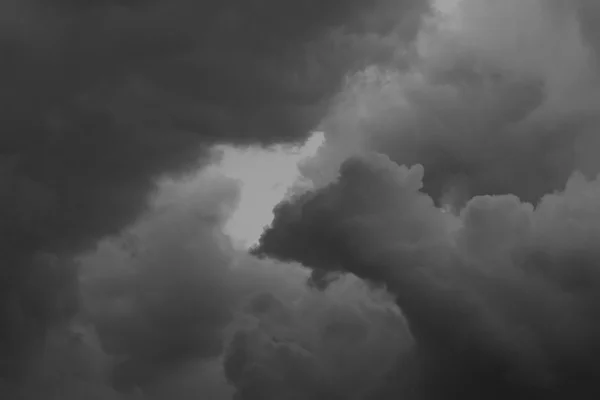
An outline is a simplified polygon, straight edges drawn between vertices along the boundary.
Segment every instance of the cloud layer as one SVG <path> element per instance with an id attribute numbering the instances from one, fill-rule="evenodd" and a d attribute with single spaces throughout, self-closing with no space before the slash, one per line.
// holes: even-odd
<path id="1" fill-rule="evenodd" d="M 598 49 L 595 24 L 600 15 L 594 1 L 516 0 L 461 0 L 448 17 L 435 16 L 425 1 L 309 1 L 221 1 L 43 2 L 6 0 L 0 7 L 0 46 L 6 55 L 1 79 L 0 232 L 1 241 L 0 390 L 14 398 L 186 399 L 195 396 L 217 399 L 352 399 L 361 400 L 465 398 L 580 398 L 597 395 L 598 363 L 598 196 Z M 165 177 L 184 179 L 187 173 L 211 162 L 213 144 L 266 144 L 301 140 L 316 127 L 326 132 L 326 145 L 301 168 L 305 179 L 313 183 L 276 208 L 274 224 L 265 232 L 255 253 L 286 261 L 260 260 L 236 250 L 221 230 L 238 200 L 236 184 L 206 171 L 194 182 L 156 184 Z"/>
<path id="2" fill-rule="evenodd" d="M 383 35 L 411 38 L 418 31 L 419 14 L 428 7 L 420 1 L 366 3 L 357 1 L 308 2 L 288 1 L 97 1 L 93 2 L 10 0 L 0 4 L 0 46 L 3 56 L 0 103 L 0 236 L 2 309 L 0 313 L 1 377 L 19 376 L 28 366 L 18 366 L 49 326 L 70 317 L 77 308 L 75 268 L 63 266 L 73 254 L 89 248 L 100 238 L 120 231 L 140 214 L 157 177 L 188 172 L 209 160 L 207 148 L 216 143 L 267 143 L 302 140 L 319 121 L 345 73 L 388 51 L 375 39 Z M 386 20 L 388 14 L 407 16 L 400 29 Z"/>

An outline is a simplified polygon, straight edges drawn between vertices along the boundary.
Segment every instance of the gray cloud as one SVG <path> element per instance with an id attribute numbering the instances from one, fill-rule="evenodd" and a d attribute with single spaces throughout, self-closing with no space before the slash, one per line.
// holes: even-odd
<path id="1" fill-rule="evenodd" d="M 545 196 L 536 207 L 511 195 L 474 197 L 457 216 L 436 207 L 430 197 L 421 192 L 422 166 L 401 167 L 384 156 L 351 159 L 342 166 L 339 180 L 316 193 L 310 192 L 298 200 L 279 205 L 274 224 L 263 236 L 256 252 L 287 260 L 294 260 L 315 268 L 348 271 L 366 279 L 385 284 L 395 296 L 416 341 L 415 358 L 403 361 L 391 388 L 383 389 L 381 396 L 406 395 L 416 390 L 415 398 L 437 398 L 441 395 L 498 398 L 509 396 L 543 396 L 554 398 L 595 393 L 598 373 L 596 303 L 598 255 L 593 242 L 598 230 L 595 207 L 598 183 L 577 175 L 572 176 L 563 192 Z M 408 373 L 411 379 L 400 379 Z"/>
<path id="2" fill-rule="evenodd" d="M 600 170 L 595 155 L 598 149 L 597 126 L 598 84 L 596 38 L 588 33 L 590 21 L 598 16 L 588 2 L 579 2 L 560 6 L 558 2 L 538 0 L 495 2 L 482 0 L 464 0 L 459 3 L 460 19 L 456 22 L 430 20 L 421 31 L 408 69 L 384 65 L 373 65 L 349 81 L 322 125 L 329 137 L 329 149 L 324 149 L 321 156 L 305 167 L 305 173 L 311 179 L 326 182 L 334 179 L 340 163 L 348 156 L 367 149 L 384 153 L 400 164 L 412 165 L 418 163 L 425 167 L 424 189 L 438 203 L 447 203 L 459 208 L 474 195 L 512 193 L 527 201 L 537 201 L 543 194 L 562 188 L 573 170 L 580 170 L 591 178 Z"/>
<path id="3" fill-rule="evenodd" d="M 309 271 L 299 265 L 260 260 L 233 248 L 230 239 L 222 234 L 222 227 L 237 202 L 237 183 L 221 176 L 210 169 L 198 177 L 180 182 L 163 182 L 149 209 L 141 219 L 118 235 L 101 241 L 96 250 L 81 257 L 79 270 L 81 305 L 77 318 L 50 332 L 20 394 L 24 399 L 57 398 L 72 400 L 83 398 L 159 400 L 197 398 L 231 399 L 234 394 L 243 399 L 301 396 L 305 398 L 345 398 L 351 394 L 364 396 L 376 390 L 393 367 L 396 357 L 409 349 L 412 341 L 403 317 L 386 291 L 369 285 L 354 276 L 343 277 L 323 292 L 307 286 Z"/>
<path id="4" fill-rule="evenodd" d="M 124 232 L 121 237 L 101 244 L 98 250 L 82 261 L 81 286 L 83 310 L 99 335 L 105 351 L 121 359 L 113 372 L 113 384 L 120 389 L 130 389 L 148 382 L 189 360 L 214 358 L 221 354 L 223 330 L 230 321 L 237 296 L 230 282 L 229 267 L 233 261 L 234 252 L 229 241 L 220 231 L 226 217 L 237 200 L 237 183 L 208 175 L 194 182 L 195 190 L 188 194 L 173 198 L 163 196 L 155 200 L 153 212 Z M 175 186 L 175 193 L 182 193 Z"/>
<path id="5" fill-rule="evenodd" d="M 322 293 L 308 289 L 296 302 L 286 302 L 269 293 L 258 294 L 250 300 L 245 318 L 232 338 L 225 357 L 225 370 L 227 378 L 235 385 L 239 398 L 244 400 L 289 398 L 306 399 L 325 399 L 368 398 L 376 393 L 395 364 L 396 357 L 409 351 L 412 340 L 401 315 L 385 291 L 373 290 L 355 277 L 348 276 L 338 280 Z"/>
<path id="6" fill-rule="evenodd" d="M 317 156 L 303 166 L 304 176 L 315 184 L 313 190 L 303 190 L 276 208 L 274 224 L 266 230 L 255 253 L 312 266 L 317 279 L 328 271 L 349 272 L 386 286 L 394 294 L 416 340 L 413 353 L 400 358 L 395 372 L 376 398 L 533 398 L 583 398 L 597 392 L 598 358 L 596 294 L 598 262 L 596 247 L 597 153 L 598 44 L 591 24 L 598 16 L 590 2 L 516 1 L 501 2 L 462 0 L 460 23 L 437 20 L 425 25 L 417 42 L 410 70 L 374 65 L 352 78 L 321 126 L 327 133 L 327 143 Z"/>
<path id="7" fill-rule="evenodd" d="M 383 36 L 413 38 L 427 4 L 420 1 L 363 3 L 356 1 L 310 2 L 284 1 L 100 1 L 88 2 L 27 0 L 2 2 L 0 6 L 0 47 L 2 51 L 0 110 L 0 228 L 2 263 L 0 282 L 3 308 L 0 317 L 2 377 L 19 376 L 28 366 L 19 364 L 49 326 L 69 318 L 76 309 L 76 268 L 62 267 L 72 255 L 90 248 L 99 238 L 117 233 L 140 215 L 157 177 L 186 173 L 208 161 L 208 148 L 214 143 L 267 143 L 302 140 L 321 118 L 345 74 L 365 62 L 388 53 Z M 407 24 L 389 24 L 389 12 L 406 17 Z"/>
<path id="8" fill-rule="evenodd" d="M 303 167 L 304 176 L 314 183 L 314 190 L 301 192 L 276 208 L 274 225 L 266 230 L 255 253 L 290 261 L 298 261 L 319 271 L 347 271 L 389 287 L 406 318 L 416 342 L 413 353 L 401 356 L 388 384 L 381 387 L 377 399 L 462 397 L 467 398 L 583 398 L 597 392 L 598 354 L 596 302 L 598 259 L 596 248 L 597 151 L 597 43 L 589 22 L 598 18 L 590 4 L 580 1 L 568 6 L 549 1 L 496 2 L 463 0 L 461 22 L 455 26 L 434 21 L 421 32 L 411 71 L 373 65 L 350 81 L 322 126 L 328 134 L 326 147 Z"/>

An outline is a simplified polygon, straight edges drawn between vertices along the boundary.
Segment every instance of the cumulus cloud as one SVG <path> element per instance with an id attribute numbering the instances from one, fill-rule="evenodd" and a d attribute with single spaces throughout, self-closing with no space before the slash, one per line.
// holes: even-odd
<path id="1" fill-rule="evenodd" d="M 239 327 L 233 336 L 225 357 L 225 370 L 227 378 L 235 385 L 240 400 L 293 398 L 298 399 L 365 399 L 377 392 L 394 366 L 398 356 L 409 350 L 412 339 L 403 319 L 387 292 L 374 290 L 355 277 L 349 276 L 336 281 L 323 294 L 305 287 L 304 292 L 296 301 L 287 303 L 269 292 L 260 293 L 250 299 L 246 307 L 245 317 L 238 322 Z"/>
<path id="2" fill-rule="evenodd" d="M 103 1 L 83 2 L 69 1 L 8 0 L 0 5 L 0 45 L 4 60 L 0 77 L 0 131 L 0 237 L 2 310 L 0 316 L 1 378 L 15 378 L 27 370 L 27 357 L 48 328 L 70 318 L 76 309 L 76 268 L 69 267 L 71 256 L 92 247 L 98 239 L 117 233 L 140 216 L 158 177 L 186 173 L 211 159 L 207 148 L 216 143 L 260 144 L 302 140 L 319 121 L 344 75 L 368 60 L 390 58 L 389 37 L 408 39 L 415 36 L 427 3 L 418 0 L 365 2 L 359 1 L 306 2 L 294 1 Z"/>
<path id="3" fill-rule="evenodd" d="M 1 394 L 8 398 L 38 399 L 43 398 L 71 399 L 94 398 L 110 400 L 152 400 L 210 398 L 215 400 L 289 398 L 363 398 L 379 389 L 394 366 L 398 355 L 408 351 L 413 340 L 402 315 L 389 294 L 383 288 L 370 285 L 355 276 L 343 277 L 324 291 L 309 286 L 310 271 L 300 265 L 259 259 L 235 248 L 222 229 L 238 201 L 239 183 L 210 169 L 192 179 L 162 182 L 158 193 L 152 197 L 149 208 L 139 220 L 118 235 L 102 240 L 95 249 L 78 258 L 80 306 L 77 317 L 47 332 L 23 385 L 18 388 L 8 387 Z"/>
<path id="4" fill-rule="evenodd" d="M 417 387 L 417 398 L 438 398 L 443 395 L 500 398 L 507 396 L 546 396 L 550 398 L 594 392 L 599 369 L 596 314 L 598 275 L 598 254 L 593 241 L 597 233 L 596 209 L 598 182 L 586 180 L 580 173 L 571 177 L 564 191 L 545 196 L 536 206 L 522 202 L 514 195 L 482 196 L 472 198 L 457 216 L 436 207 L 432 199 L 421 191 L 422 166 L 401 167 L 382 155 L 349 160 L 342 167 L 339 180 L 318 192 L 305 193 L 302 198 L 279 206 L 273 226 L 264 233 L 257 252 L 286 260 L 294 260 L 317 269 L 339 269 L 385 285 L 394 294 L 415 338 L 417 355 L 397 376 L 418 372 L 413 381 L 382 396 L 406 394 Z"/>
<path id="5" fill-rule="evenodd" d="M 222 351 L 222 331 L 229 322 L 235 299 L 228 277 L 228 266 L 232 263 L 233 251 L 228 240 L 220 230 L 237 198 L 237 185 L 232 181 L 208 176 L 194 183 L 197 189 L 186 195 L 179 190 L 179 196 L 156 198 L 152 213 L 127 230 L 119 237 L 101 243 L 97 251 L 82 260 L 81 279 L 82 302 L 85 312 L 97 331 L 107 352 L 122 359 L 115 368 L 113 378 L 115 386 L 122 389 L 132 388 L 155 379 L 155 375 L 184 361 L 217 357 Z"/>
<path id="6" fill-rule="evenodd" d="M 0 7 L 0 45 L 7 53 L 1 100 L 0 211 L 3 261 L 0 335 L 3 378 L 25 379 L 20 395 L 34 399 L 44 396 L 119 398 L 314 399 L 565 398 L 598 395 L 597 252 L 598 153 L 598 9 L 593 1 L 518 0 L 462 0 L 445 16 L 429 13 L 426 1 L 378 1 L 288 2 L 96 1 L 82 5 L 71 1 L 29 2 L 5 1 Z M 160 194 L 147 203 L 160 177 L 178 177 L 210 161 L 213 143 L 260 144 L 302 140 L 313 127 L 326 131 L 326 145 L 300 169 L 310 183 L 275 209 L 275 219 L 254 252 L 281 260 L 260 260 L 237 251 L 221 230 L 238 197 L 235 183 L 207 174 L 192 184 L 162 183 Z M 97 248 L 76 263 L 72 257 L 99 242 Z M 56 353 L 70 360 L 59 370 Z"/>
<path id="7" fill-rule="evenodd" d="M 311 266 L 316 280 L 330 271 L 353 273 L 364 279 L 385 285 L 394 295 L 415 340 L 413 351 L 400 357 L 393 376 L 380 390 L 377 399 L 397 398 L 583 398 L 596 393 L 599 373 L 597 332 L 598 253 L 596 249 L 598 168 L 597 155 L 598 43 L 592 24 L 600 15 L 590 1 L 566 3 L 539 0 L 513 1 L 461 0 L 450 15 L 428 18 L 411 53 L 410 68 L 374 65 L 350 78 L 321 127 L 328 134 L 324 148 L 303 166 L 304 177 L 314 183 L 312 190 L 302 190 L 276 207 L 274 224 L 265 231 L 254 253 Z"/>
<path id="8" fill-rule="evenodd" d="M 375 63 L 346 81 L 346 89 L 337 95 L 335 105 L 321 123 L 330 144 L 317 159 L 305 166 L 305 175 L 317 182 L 331 182 L 344 159 L 365 149 L 384 153 L 400 164 L 421 164 L 425 167 L 424 189 L 435 201 L 460 208 L 474 195 L 512 193 L 527 201 L 535 202 L 546 193 L 562 188 L 573 170 L 580 170 L 590 178 L 600 170 L 595 155 L 597 151 L 598 58 L 596 35 L 590 33 L 589 22 L 599 15 L 589 2 L 574 2 L 564 5 L 554 1 L 538 0 L 496 2 L 484 0 L 461 0 L 449 15 L 427 18 L 409 57 L 409 67 Z"/>

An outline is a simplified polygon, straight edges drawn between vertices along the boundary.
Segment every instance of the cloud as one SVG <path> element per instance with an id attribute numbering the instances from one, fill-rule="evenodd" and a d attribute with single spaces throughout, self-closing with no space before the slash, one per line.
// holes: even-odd
<path id="1" fill-rule="evenodd" d="M 162 182 L 143 217 L 119 234 L 102 240 L 95 249 L 78 258 L 80 306 L 77 317 L 48 332 L 23 385 L 15 389 L 24 399 L 55 398 L 67 399 L 96 398 L 111 400 L 154 400 L 198 398 L 231 399 L 234 394 L 242 399 L 300 396 L 304 398 L 345 398 L 352 393 L 366 396 L 379 388 L 394 366 L 397 356 L 409 350 L 412 340 L 403 317 L 386 291 L 368 284 L 353 276 L 345 276 L 323 291 L 308 286 L 310 271 L 299 265 L 258 259 L 235 248 L 222 229 L 238 201 L 239 183 L 223 176 L 210 167 L 193 179 Z M 17 397 L 15 393 L 7 392 L 6 397 Z"/>
<path id="2" fill-rule="evenodd" d="M 597 151 L 598 57 L 596 36 L 590 33 L 590 22 L 599 15 L 589 2 L 577 2 L 561 5 L 554 1 L 536 0 L 496 2 L 484 0 L 463 0 L 450 15 L 427 18 L 409 58 L 409 65 L 373 64 L 347 81 L 346 89 L 339 94 L 331 111 L 322 122 L 322 129 L 327 132 L 329 148 L 304 168 L 306 177 L 324 184 L 334 179 L 343 159 L 367 149 L 387 154 L 400 165 L 422 164 L 425 168 L 424 189 L 439 204 L 444 203 L 460 208 L 474 195 L 511 193 L 526 201 L 535 202 L 546 193 L 562 188 L 573 170 L 580 170 L 590 178 L 600 170 L 595 155 Z"/>
<path id="3" fill-rule="evenodd" d="M 244 400 L 289 398 L 300 399 L 326 399 L 367 398 L 375 393 L 394 366 L 397 356 L 409 350 L 412 339 L 401 315 L 385 291 L 374 290 L 355 277 L 348 276 L 334 282 L 323 294 L 305 287 L 303 295 L 294 302 L 286 302 L 270 293 L 260 293 L 251 299 L 246 308 L 246 318 L 239 323 L 240 327 L 233 336 L 225 357 L 225 370 L 227 378 L 235 385 L 239 398 Z"/>
<path id="4" fill-rule="evenodd" d="M 306 193 L 301 199 L 280 204 L 272 227 L 266 231 L 256 252 L 285 260 L 297 261 L 317 269 L 338 269 L 384 285 L 393 293 L 416 341 L 415 352 L 400 363 L 395 383 L 382 390 L 380 399 L 416 393 L 416 398 L 436 398 L 447 396 L 502 398 L 517 396 L 557 398 L 593 393 L 600 366 L 597 362 L 596 292 L 598 288 L 598 254 L 593 243 L 598 229 L 595 214 L 599 182 L 574 174 L 563 191 L 545 196 L 535 207 L 511 195 L 472 197 L 458 216 L 436 207 L 432 199 L 421 191 L 422 166 L 400 167 L 384 155 L 351 158 L 342 166 L 338 180 L 319 191 Z"/>
<path id="5" fill-rule="evenodd" d="M 310 2 L 95 2 L 82 5 L 67 1 L 44 3 L 32 1 L 2 3 L 0 44 L 7 54 L 3 78 L 0 194 L 3 303 L 0 326 L 4 375 L 28 376 L 27 391 L 78 390 L 81 379 L 88 394 L 162 399 L 188 396 L 254 398 L 484 398 L 581 397 L 595 394 L 598 375 L 596 239 L 598 96 L 596 6 L 586 0 L 564 4 L 551 0 L 464 0 L 446 17 L 427 13 L 427 1 L 333 2 L 317 7 Z M 313 127 L 326 131 L 326 146 L 301 169 L 314 190 L 298 189 L 297 195 L 276 208 L 273 226 L 266 231 L 256 252 L 286 261 L 259 260 L 235 251 L 221 229 L 237 200 L 236 184 L 206 174 L 186 193 L 176 184 L 147 203 L 158 178 L 181 176 L 211 161 L 210 146 L 221 143 L 258 144 L 302 140 Z M 54 369 L 56 353 L 74 355 L 65 370 L 88 371 L 51 389 L 41 372 Z M 83 346 L 63 342 L 75 329 L 83 330 Z M 78 265 L 71 258 L 100 241 L 98 248 Z M 288 261 L 305 263 L 311 272 Z M 54 343 L 55 353 L 41 351 Z"/>
<path id="6" fill-rule="evenodd" d="M 388 37 L 411 39 L 416 33 L 427 3 L 419 1 L 366 3 L 357 1 L 312 2 L 284 1 L 86 1 L 4 1 L 0 6 L 0 47 L 5 58 L 0 75 L 0 131 L 0 202 L 2 273 L 0 281 L 3 309 L 0 316 L 0 354 L 12 365 L 0 371 L 3 378 L 27 371 L 26 355 L 47 329 L 73 315 L 77 289 L 76 268 L 57 266 L 70 263 L 70 257 L 93 246 L 101 238 L 118 233 L 141 214 L 158 177 L 182 175 L 210 161 L 209 147 L 216 143 L 263 144 L 304 139 L 321 118 L 345 74 L 367 60 L 389 54 Z M 40 292 L 40 282 L 55 282 L 55 286 L 48 285 Z"/>
<path id="7" fill-rule="evenodd" d="M 375 64 L 355 75 L 336 99 L 336 104 L 321 125 L 327 136 L 325 148 L 303 166 L 304 177 L 314 183 L 312 190 L 299 190 L 295 198 L 277 206 L 273 225 L 266 230 L 255 253 L 312 267 L 316 280 L 330 271 L 351 273 L 385 286 L 395 295 L 417 344 L 409 355 L 402 355 L 388 385 L 382 387 L 377 398 L 509 398 L 583 398 L 596 391 L 598 347 L 596 319 L 598 254 L 595 248 L 598 174 L 597 151 L 598 44 L 591 24 L 599 15 L 589 1 L 561 5 L 552 1 L 493 2 L 482 0 L 462 0 L 450 16 L 431 18 L 421 30 L 409 68 Z"/>
<path id="8" fill-rule="evenodd" d="M 208 175 L 195 182 L 196 190 L 188 194 L 179 190 L 179 196 L 171 199 L 165 196 L 158 198 L 153 212 L 125 232 L 116 243 L 113 239 L 101 244 L 98 250 L 82 261 L 81 280 L 83 309 L 97 331 L 106 351 L 123 359 L 115 370 L 114 383 L 117 388 L 131 388 L 155 379 L 154 375 L 179 365 L 183 361 L 216 357 L 222 352 L 222 331 L 231 319 L 236 297 L 231 288 L 228 267 L 233 261 L 232 243 L 219 231 L 237 199 L 237 183 Z"/>

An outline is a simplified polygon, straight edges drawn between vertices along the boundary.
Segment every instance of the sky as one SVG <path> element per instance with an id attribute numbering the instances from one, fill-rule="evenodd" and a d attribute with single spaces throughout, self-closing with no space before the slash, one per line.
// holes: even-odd
<path id="1" fill-rule="evenodd" d="M 324 132 L 314 132 L 301 147 L 295 146 L 274 146 L 268 149 L 259 148 L 241 149 L 234 147 L 223 147 L 223 159 L 219 164 L 218 168 L 225 175 L 241 181 L 241 191 L 239 204 L 225 227 L 226 232 L 230 235 L 239 246 L 247 248 L 256 244 L 264 228 L 272 222 L 272 211 L 275 205 L 282 201 L 288 191 L 296 184 L 301 175 L 298 169 L 298 165 L 302 160 L 314 155 L 324 140 Z M 458 19 L 458 5 L 461 0 L 436 0 L 433 5 L 443 14 L 445 19 L 454 21 Z"/>
<path id="2" fill-rule="evenodd" d="M 600 251 L 600 162 L 600 75 L 599 6 L 595 0 L 327 0 L 138 0 L 130 1 L 12 0 L 0 2 L 0 131 L 0 363 L 0 398 L 26 400 L 282 400 L 590 399 L 600 396 Z"/>
<path id="3" fill-rule="evenodd" d="M 241 148 L 229 147 L 223 148 L 223 158 L 217 166 L 218 171 L 224 175 L 240 181 L 241 186 L 239 203 L 225 226 L 225 230 L 240 247 L 249 248 L 257 242 L 264 228 L 272 222 L 272 209 L 281 201 L 297 182 L 301 176 L 297 165 L 315 154 L 324 139 L 323 132 L 314 132 L 302 146 L 275 146 L 269 149 L 257 148 Z"/>

